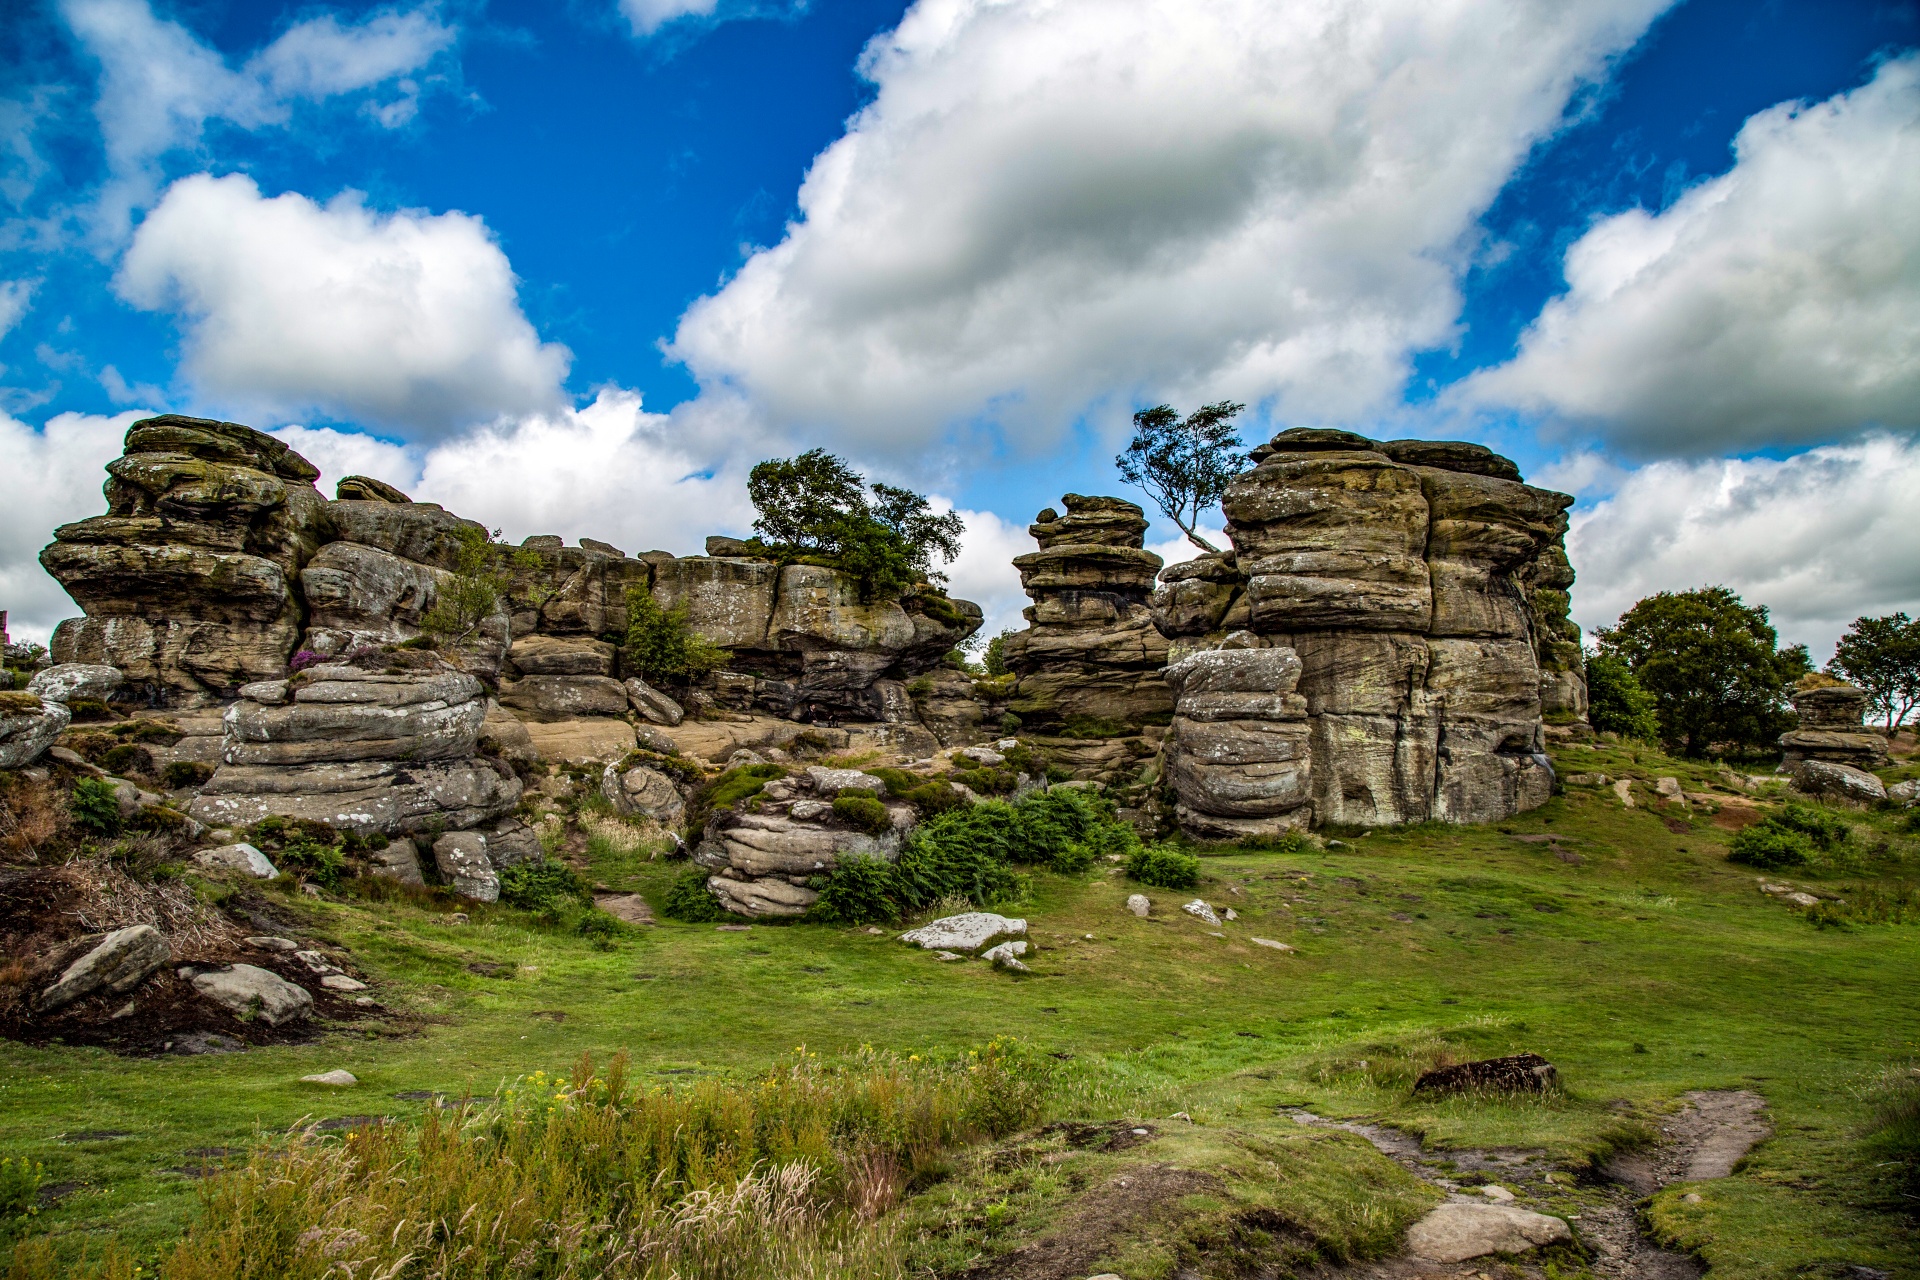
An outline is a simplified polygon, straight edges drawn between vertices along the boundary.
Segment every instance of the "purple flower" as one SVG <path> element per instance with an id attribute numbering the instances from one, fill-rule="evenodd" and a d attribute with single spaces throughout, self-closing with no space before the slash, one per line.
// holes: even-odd
<path id="1" fill-rule="evenodd" d="M 288 665 L 289 674 L 296 674 L 310 667 L 318 665 L 324 661 L 324 656 L 313 650 L 303 649 L 294 654 Z"/>

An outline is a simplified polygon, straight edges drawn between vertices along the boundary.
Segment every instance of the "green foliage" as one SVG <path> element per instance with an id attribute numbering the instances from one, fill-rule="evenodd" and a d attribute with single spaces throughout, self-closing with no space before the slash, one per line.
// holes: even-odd
<path id="1" fill-rule="evenodd" d="M 0 1235 L 4 1235 L 14 1223 L 37 1212 L 38 1206 L 38 1193 L 43 1181 L 43 1166 L 24 1157 L 0 1157 Z"/>
<path id="2" fill-rule="evenodd" d="M 706 812 L 715 812 L 733 807 L 760 792 L 767 782 L 786 776 L 787 770 L 781 765 L 765 763 L 737 767 L 723 772 L 706 787 L 698 807 Z"/>
<path id="3" fill-rule="evenodd" d="M 748 492 L 759 514 L 753 527 L 776 554 L 820 559 L 855 578 L 863 601 L 908 595 L 920 581 L 944 581 L 931 567 L 934 555 L 951 562 L 959 553 L 964 524 L 957 512 L 935 515 L 924 496 L 879 482 L 868 483 L 837 456 L 816 448 L 793 458 L 762 461 L 749 472 Z"/>
<path id="4" fill-rule="evenodd" d="M 122 823 L 115 787 L 105 779 L 88 777 L 80 780 L 74 786 L 70 801 L 70 815 L 77 825 L 98 836 L 111 836 L 121 831 Z"/>
<path id="5" fill-rule="evenodd" d="M 499 544 L 497 530 L 490 534 L 478 526 L 464 526 L 457 531 L 453 570 L 436 589 L 435 602 L 420 619 L 421 630 L 437 644 L 455 646 L 468 640 L 497 609 L 510 584 L 509 567 L 520 560 L 513 549 Z"/>
<path id="6" fill-rule="evenodd" d="M 1863 1144 L 1869 1153 L 1896 1169 L 1903 1196 L 1909 1203 L 1920 1199 L 1920 1070 L 1888 1071 L 1869 1095 L 1871 1110 Z"/>
<path id="7" fill-rule="evenodd" d="M 982 667 L 988 676 L 1004 676 L 1011 673 L 1005 655 L 1006 642 L 1008 638 L 1016 633 L 1014 629 L 1009 628 L 1002 631 L 987 642 L 982 659 Z"/>
<path id="8" fill-rule="evenodd" d="M 214 767 L 199 761 L 182 760 L 171 762 L 165 766 L 161 776 L 163 784 L 170 789 L 202 786 L 212 778 Z"/>
<path id="9" fill-rule="evenodd" d="M 897 798 L 905 798 L 916 788 L 922 784 L 922 779 L 902 769 L 889 767 L 873 767 L 862 770 L 868 775 L 879 779 L 885 784 L 888 795 Z"/>
<path id="10" fill-rule="evenodd" d="M 110 773 L 123 776 L 132 773 L 150 774 L 153 769 L 152 756 L 146 748 L 135 744 L 123 743 L 104 752 L 99 762 L 100 767 Z"/>
<path id="11" fill-rule="evenodd" d="M 1654 741 L 1660 737 L 1655 698 L 1642 687 L 1625 659 L 1611 652 L 1592 655 L 1586 662 L 1586 677 L 1589 701 L 1589 723 L 1597 732 L 1614 732 L 1625 738 Z"/>
<path id="12" fill-rule="evenodd" d="M 1203 406 L 1183 419 L 1166 403 L 1133 414 L 1134 435 L 1125 452 L 1114 460 L 1123 480 L 1146 491 L 1165 515 L 1197 546 L 1208 553 L 1217 550 L 1195 532 L 1200 514 L 1219 502 L 1234 475 L 1249 463 L 1238 451 L 1242 443 L 1229 423 L 1246 406 L 1228 400 Z"/>
<path id="13" fill-rule="evenodd" d="M 1701 756 L 1722 746 L 1753 750 L 1769 748 L 1791 722 L 1785 709 L 1786 690 L 1810 667 L 1804 645 L 1780 650 L 1765 606 L 1749 606 L 1725 587 L 1709 587 L 1683 592 L 1663 592 L 1637 602 L 1613 628 L 1595 628 L 1601 652 L 1626 661 L 1643 689 L 1653 696 L 1661 737 L 1689 756 Z"/>
<path id="14" fill-rule="evenodd" d="M 598 949 L 609 950 L 628 931 L 621 921 L 605 911 L 595 908 L 591 908 L 581 913 L 572 930 L 575 934 L 588 940 Z"/>
<path id="15" fill-rule="evenodd" d="M 847 788 L 841 790 L 832 805 L 835 816 L 862 831 L 875 836 L 885 833 L 891 826 L 891 818 L 886 806 L 869 789 Z"/>
<path id="16" fill-rule="evenodd" d="M 585 881 L 565 863 L 549 860 L 538 862 L 521 862 L 498 871 L 500 892 L 499 900 L 507 905 L 527 910 L 557 910 L 567 906 L 591 902 L 591 893 Z"/>
<path id="17" fill-rule="evenodd" d="M 260 820 L 246 829 L 245 838 L 269 856 L 283 874 L 293 874 L 334 892 L 340 888 L 349 871 L 348 854 L 368 849 L 372 841 L 317 821 L 272 816 Z"/>
<path id="18" fill-rule="evenodd" d="M 629 586 L 626 597 L 628 622 L 621 667 L 651 684 L 683 684 L 705 672 L 726 666 L 731 654 L 691 629 L 685 606 L 664 610 L 646 586 Z"/>
<path id="19" fill-rule="evenodd" d="M 861 855 L 841 858 L 833 874 L 823 877 L 819 888 L 820 896 L 809 913 L 811 918 L 825 922 L 861 925 L 889 921 L 897 918 L 899 911 L 893 897 L 895 886 L 894 867 L 882 859 Z"/>
<path id="20" fill-rule="evenodd" d="M 1770 820 L 1746 828 L 1733 837 L 1733 848 L 1726 860 L 1748 867 L 1758 867 L 1764 871 L 1776 871 L 1783 867 L 1801 867 L 1813 860 L 1813 842 L 1797 831 Z"/>
<path id="21" fill-rule="evenodd" d="M 689 923 L 709 923 L 725 919 L 728 915 L 706 883 L 710 873 L 705 868 L 694 866 L 687 869 L 668 889 L 661 907 L 662 914 L 669 919 Z"/>
<path id="22" fill-rule="evenodd" d="M 966 798 L 955 788 L 944 781 L 930 781 L 914 788 L 903 797 L 916 807 L 922 816 L 931 817 L 966 805 Z"/>
<path id="23" fill-rule="evenodd" d="M 1239 847 L 1249 850 L 1294 855 L 1316 851 L 1316 845 L 1300 830 L 1289 830 L 1278 836 L 1256 836 L 1239 841 Z"/>
<path id="24" fill-rule="evenodd" d="M 1198 885 L 1200 874 L 1200 864 L 1198 858 L 1168 846 L 1156 844 L 1140 847 L 1126 862 L 1126 871 L 1130 878 L 1146 885 L 1175 889 L 1190 889 Z"/>
<path id="25" fill-rule="evenodd" d="M 1087 839 L 1108 824 L 1112 807 L 1088 790 L 1058 788 L 1030 795 L 1014 807 L 1017 820 L 1013 857 L 1018 861 L 1044 865 L 1057 872 L 1071 874 L 1086 870 L 1097 856 Z"/>
<path id="26" fill-rule="evenodd" d="M 1825 810 L 1795 803 L 1787 803 L 1778 814 L 1766 820 L 1781 828 L 1799 833 L 1807 838 L 1815 849 L 1822 853 L 1834 853 L 1852 840 L 1852 829 L 1844 820 Z"/>
<path id="27" fill-rule="evenodd" d="M 1846 679 L 1868 694 L 1870 712 L 1885 717 L 1889 730 L 1903 722 L 1920 701 L 1920 621 L 1911 620 L 1903 611 L 1884 616 L 1857 618 L 1838 642 L 1828 671 Z"/>
<path id="28" fill-rule="evenodd" d="M 287 845 L 280 850 L 274 860 L 282 873 L 294 873 L 329 890 L 337 890 L 345 876 L 348 866 L 346 857 L 340 846 L 312 841 L 299 841 Z"/>

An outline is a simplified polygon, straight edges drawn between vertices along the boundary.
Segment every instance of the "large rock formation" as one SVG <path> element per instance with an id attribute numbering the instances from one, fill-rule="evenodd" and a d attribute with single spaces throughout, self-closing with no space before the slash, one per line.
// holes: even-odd
<path id="1" fill-rule="evenodd" d="M 1789 697 L 1799 720 L 1797 727 L 1778 738 L 1783 755 L 1782 769 L 1792 771 L 1804 761 L 1818 761 L 1869 770 L 1884 766 L 1889 758 L 1885 734 L 1863 725 L 1869 695 L 1852 685 L 1818 673 L 1803 677 Z"/>
<path id="2" fill-rule="evenodd" d="M 1259 647 L 1250 633 L 1238 632 L 1229 647 L 1192 653 L 1165 670 L 1166 681 L 1179 696 L 1166 750 L 1168 779 L 1178 798 L 1176 813 L 1182 829 L 1207 838 L 1240 838 L 1273 834 L 1308 825 L 1312 818 L 1311 751 L 1306 699 L 1293 691 L 1301 675 L 1301 662 L 1292 649 Z"/>
<path id="3" fill-rule="evenodd" d="M 1254 451 L 1255 468 L 1235 479 L 1223 503 L 1234 550 L 1170 572 L 1153 599 L 1159 626 L 1174 639 L 1173 656 L 1219 645 L 1228 628 L 1245 629 L 1267 648 L 1291 648 L 1301 662 L 1297 690 L 1306 703 L 1314 822 L 1362 825 L 1495 819 L 1538 806 L 1551 792 L 1552 776 L 1543 753 L 1543 687 L 1566 714 L 1585 701 L 1566 658 L 1565 588 L 1572 580 L 1562 546 L 1570 497 L 1524 485 L 1512 463 L 1478 446 L 1449 442 L 1378 442 L 1344 431 L 1293 429 Z M 1170 774 L 1189 767 L 1170 758 Z"/>
<path id="4" fill-rule="evenodd" d="M 693 856 L 696 863 L 714 872 L 707 884 L 727 911 L 749 917 L 797 917 L 805 914 L 820 895 L 808 882 L 835 869 L 843 858 L 864 857 L 895 861 L 899 855 L 902 836 L 914 826 L 914 809 L 900 802 L 885 804 L 890 829 L 877 833 L 861 829 L 835 813 L 834 800 L 846 787 L 885 797 L 885 782 L 856 771 L 815 766 L 802 775 L 768 782 L 754 808 L 723 811 L 711 818 Z"/>
<path id="5" fill-rule="evenodd" d="M 318 470 L 277 440 L 239 424 L 168 415 L 135 422 L 126 436 L 124 455 L 108 465 L 108 514 L 62 526 L 39 558 L 87 614 L 60 624 L 51 645 L 55 661 L 115 666 L 155 700 L 181 705 L 201 705 L 232 698 L 241 684 L 282 674 L 301 632 L 302 610 L 294 585 L 298 573 L 332 535 L 327 503 L 313 486 Z"/>

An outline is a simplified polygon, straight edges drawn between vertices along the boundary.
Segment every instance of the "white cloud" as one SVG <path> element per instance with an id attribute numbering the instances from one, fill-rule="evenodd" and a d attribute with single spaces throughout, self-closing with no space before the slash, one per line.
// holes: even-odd
<path id="1" fill-rule="evenodd" d="M 348 27 L 328 14 L 294 25 L 234 71 L 221 54 L 182 25 L 156 16 L 147 0 L 61 0 L 60 11 L 77 40 L 101 65 L 100 92 L 96 107 L 111 176 L 97 207 L 98 229 L 110 242 L 125 235 L 132 211 L 145 206 L 159 186 L 158 160 L 171 150 L 196 145 L 208 120 L 218 119 L 249 130 L 288 122 L 291 104 L 379 88 L 428 66 L 455 43 L 457 29 L 440 21 L 432 4 L 411 10 L 383 9 Z M 410 119 L 420 86 L 411 80 L 394 85 L 399 95 L 387 103 L 369 102 L 369 113 L 391 128 Z"/>
<path id="2" fill-rule="evenodd" d="M 314 464 L 322 473 L 315 483 L 324 496 L 331 497 L 338 480 L 353 474 L 379 479 L 411 494 L 420 474 L 421 462 L 415 449 L 358 432 L 290 425 L 272 429 L 270 433 Z"/>
<path id="3" fill-rule="evenodd" d="M 1148 544 L 1146 549 L 1160 556 L 1167 565 L 1189 561 L 1204 553 L 1183 534 L 1178 534 L 1161 542 Z M 1199 535 L 1217 548 L 1226 549 L 1232 545 L 1223 528 L 1201 523 L 1197 529 Z"/>
<path id="4" fill-rule="evenodd" d="M 635 36 L 644 37 L 653 34 L 666 24 L 681 18 L 695 16 L 705 17 L 713 15 L 717 7 L 717 0 L 619 0 L 619 9 Z"/>
<path id="5" fill-rule="evenodd" d="M 1568 549 L 1579 576 L 1573 592 L 1575 618 L 1584 627 L 1610 625 L 1637 600 L 1659 591 L 1725 584 L 1751 603 L 1768 605 L 1784 641 L 1806 641 L 1822 662 L 1852 618 L 1920 607 L 1920 447 L 1920 441 L 1889 435 L 1872 435 L 1848 444 L 1818 448 L 1783 459 L 1723 459 L 1656 462 L 1624 476 L 1609 499 L 1573 513 Z"/>
<path id="6" fill-rule="evenodd" d="M 29 308 L 32 294 L 38 282 L 27 280 L 0 281 L 0 339 L 4 337 L 23 317 Z"/>
<path id="7" fill-rule="evenodd" d="M 9 612 L 9 629 L 16 641 L 46 642 L 56 622 L 82 612 L 37 563 L 37 554 L 51 540 L 56 526 L 106 512 L 102 490 L 105 464 L 119 455 L 127 426 L 152 411 L 136 410 L 108 417 L 71 413 L 56 415 L 40 430 L 0 413 L 0 453 L 8 462 L 0 471 L 0 602 Z"/>
<path id="8" fill-rule="evenodd" d="M 1475 221 L 1535 142 L 1555 128 L 1573 91 L 1631 43 L 1668 0 L 1355 0 L 1215 0 L 921 0 L 863 59 L 878 96 L 814 162 L 799 196 L 801 217 L 779 245 L 754 255 L 727 285 L 686 312 L 670 350 L 708 386 L 729 385 L 756 399 L 778 422 L 839 431 L 859 449 L 912 453 L 939 431 L 984 414 L 1036 446 L 1082 411 L 1134 395 L 1189 403 L 1224 396 L 1261 402 L 1288 419 L 1348 418 L 1375 410 L 1399 393 L 1410 353 L 1450 338 Z"/>
<path id="9" fill-rule="evenodd" d="M 519 308 L 512 267 L 480 218 L 458 213 L 370 212 L 358 192 L 346 191 L 323 206 L 296 192 L 264 199 L 250 177 L 198 175 L 177 181 L 142 224 L 115 280 L 120 295 L 138 307 L 180 312 L 186 328 L 184 369 L 201 394 L 260 416 L 318 411 L 419 433 L 443 433 L 476 421 L 556 409 L 571 356 L 564 346 L 543 343 Z"/>
<path id="10" fill-rule="evenodd" d="M 1736 139 L 1737 162 L 1729 172 L 1695 187 L 1661 214 L 1633 210 L 1603 220 L 1573 245 L 1565 258 L 1569 292 L 1551 301 L 1525 334 L 1517 358 L 1468 382 L 1462 399 L 1517 406 L 1600 431 L 1629 451 L 1651 454 L 1737 449 L 1830 437 L 1868 425 L 1920 427 L 1920 56 L 1884 64 L 1869 84 L 1816 105 L 1784 103 L 1749 118 Z"/>
<path id="11" fill-rule="evenodd" d="M 943 570 L 949 575 L 948 589 L 951 596 L 980 604 L 985 619 L 979 634 L 989 639 L 1006 629 L 1022 630 L 1028 625 L 1020 613 L 1031 601 L 1021 588 L 1018 573 L 1012 566 L 1012 558 L 1038 549 L 1023 524 L 1010 523 L 992 512 L 960 509 L 965 528 L 960 556 Z M 946 510 L 946 503 L 935 499 L 936 506 Z"/>

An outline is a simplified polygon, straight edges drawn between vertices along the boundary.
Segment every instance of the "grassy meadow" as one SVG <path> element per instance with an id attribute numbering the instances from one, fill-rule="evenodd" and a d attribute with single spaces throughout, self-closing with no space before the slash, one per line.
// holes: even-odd
<path id="1" fill-rule="evenodd" d="M 1382 1121 L 1444 1146 L 1540 1148 L 1577 1167 L 1641 1143 L 1688 1089 L 1747 1088 L 1764 1095 L 1775 1135 L 1724 1181 L 1661 1192 L 1645 1211 L 1661 1237 L 1698 1254 L 1716 1277 L 1850 1276 L 1849 1266 L 1920 1277 L 1920 1202 L 1901 1148 L 1875 1136 L 1913 1090 L 1920 1053 L 1920 926 L 1920 839 L 1897 813 L 1845 814 L 1856 830 L 1846 854 L 1823 870 L 1763 873 L 1725 861 L 1732 832 L 1773 805 L 1734 794 L 1712 767 L 1615 745 L 1559 751 L 1560 772 L 1644 778 L 1629 809 L 1608 789 L 1569 788 L 1536 813 L 1492 826 L 1334 834 L 1323 851 L 1229 851 L 1205 858 L 1198 894 L 1152 889 L 1153 917 L 1136 920 L 1123 901 L 1141 888 L 1105 865 L 1082 877 L 1036 872 L 1029 901 L 1031 976 L 939 960 L 864 929 L 804 924 L 732 930 L 662 921 L 600 945 L 519 910 L 476 907 L 463 924 L 427 901 L 286 899 L 314 935 L 350 949 L 385 1011 L 303 1045 L 197 1057 L 122 1058 L 97 1050 L 0 1043 L 0 1156 L 31 1158 L 66 1194 L 15 1230 L 29 1241 L 12 1274 L 54 1274 L 82 1249 L 152 1269 L 209 1203 L 233 1205 L 247 1150 L 304 1122 L 387 1115 L 409 1122 L 405 1131 L 324 1127 L 278 1158 L 285 1170 L 340 1142 L 406 1142 L 443 1097 L 502 1100 L 441 1117 L 520 1115 L 546 1081 L 619 1059 L 630 1089 L 674 1097 L 767 1081 L 770 1072 L 886 1073 L 968 1072 L 968 1051 L 1014 1037 L 1030 1113 L 922 1129 L 874 1108 L 822 1130 L 839 1217 L 807 1259 L 767 1262 L 765 1274 L 948 1275 L 1027 1246 L 1034 1274 L 1225 1274 L 1259 1260 L 1381 1256 L 1437 1195 L 1350 1133 L 1298 1125 L 1282 1107 Z M 1413 1099 L 1410 1082 L 1426 1065 L 1526 1049 L 1557 1064 L 1564 1091 L 1539 1100 Z M 683 864 L 651 861 L 599 838 L 579 856 L 588 879 L 659 902 Z M 1816 919 L 1756 887 L 1764 878 L 1845 900 Z M 1533 1188 L 1543 1206 L 1574 1214 L 1592 1188 L 1575 1180 Z M 1710 803 L 1658 804 L 1650 781 L 1669 774 Z M 1193 895 L 1239 916 L 1215 928 L 1178 910 Z M 300 1076 L 341 1067 L 361 1081 L 346 1089 L 298 1083 Z M 1552 1259 L 1557 1274 L 1578 1275 L 1590 1260 L 1575 1248 Z M 761 1274 L 683 1264 L 677 1274 Z"/>

